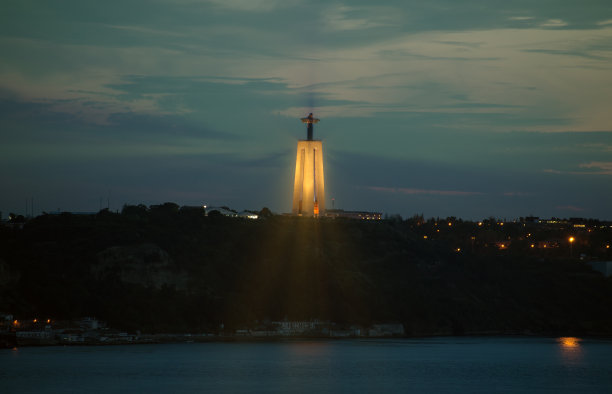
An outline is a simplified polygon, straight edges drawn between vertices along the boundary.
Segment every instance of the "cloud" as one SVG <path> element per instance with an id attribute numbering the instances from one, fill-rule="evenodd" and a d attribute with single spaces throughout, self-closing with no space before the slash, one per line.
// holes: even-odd
<path id="1" fill-rule="evenodd" d="M 540 24 L 541 27 L 563 27 L 568 25 L 568 23 L 560 19 L 549 19 L 545 22 Z"/>
<path id="2" fill-rule="evenodd" d="M 524 21 L 533 20 L 534 18 L 535 17 L 527 16 L 515 16 L 513 17 L 509 17 L 508 20 L 515 21 Z"/>
<path id="3" fill-rule="evenodd" d="M 555 174 L 585 175 L 612 175 L 612 162 L 593 161 L 586 163 L 582 163 L 578 165 L 579 168 L 588 169 L 594 169 L 591 171 L 561 170 L 551 169 L 544 169 L 543 172 Z"/>
<path id="4" fill-rule="evenodd" d="M 481 195 L 481 192 L 466 191 L 448 190 L 421 189 L 411 188 L 380 187 L 377 186 L 369 186 L 365 189 L 376 191 L 378 192 L 395 193 L 410 195 L 429 195 L 452 196 L 466 196 Z"/>
<path id="5" fill-rule="evenodd" d="M 607 19 L 609 20 L 605 20 L 603 21 L 597 22 L 597 25 L 601 26 L 605 26 L 612 25 L 612 19 Z"/>
<path id="6" fill-rule="evenodd" d="M 276 9 L 294 6 L 302 1 L 299 0 L 206 0 L 204 1 L 217 7 L 236 11 L 255 12 L 268 12 Z M 191 1 L 195 3 L 195 0 Z"/>
<path id="7" fill-rule="evenodd" d="M 324 23 L 328 30 L 341 31 L 360 30 L 392 26 L 398 24 L 392 12 L 386 13 L 384 7 L 352 7 L 344 5 L 337 5 L 327 8 L 322 11 Z"/>
<path id="8" fill-rule="evenodd" d="M 598 169 L 597 170 L 599 171 L 594 172 L 590 172 L 593 174 L 612 175 L 612 162 L 597 162 L 593 161 L 595 162 L 584 163 L 579 165 L 580 168 Z"/>

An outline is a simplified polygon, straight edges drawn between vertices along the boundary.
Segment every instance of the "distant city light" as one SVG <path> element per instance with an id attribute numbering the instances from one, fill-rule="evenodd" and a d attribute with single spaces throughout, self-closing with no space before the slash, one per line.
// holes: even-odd
<path id="1" fill-rule="evenodd" d="M 423 238 L 426 239 L 429 237 L 426 235 L 424 235 Z"/>
<path id="2" fill-rule="evenodd" d="M 572 243 L 576 240 L 575 239 L 574 237 L 569 237 L 569 242 Z"/>
<path id="3" fill-rule="evenodd" d="M 559 341 L 564 348 L 575 348 L 579 346 L 580 339 L 575 337 L 563 337 L 559 338 Z"/>

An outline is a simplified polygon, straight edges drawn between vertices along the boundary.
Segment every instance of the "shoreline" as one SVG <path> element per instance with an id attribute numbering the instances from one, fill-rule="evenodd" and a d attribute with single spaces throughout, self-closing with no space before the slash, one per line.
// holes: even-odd
<path id="1" fill-rule="evenodd" d="M 128 340 L 98 341 L 93 340 L 73 342 L 58 340 L 40 341 L 32 340 L 9 342 L 4 341 L 0 344 L 0 348 L 9 349 L 15 349 L 25 347 L 104 346 L 136 345 L 153 344 L 208 343 L 266 343 L 306 341 L 320 341 L 325 340 L 332 341 L 355 340 L 399 340 L 445 338 L 539 338 L 577 338 L 581 340 L 612 340 L 612 335 L 606 333 L 585 335 L 552 333 L 486 332 L 473 332 L 459 335 L 447 333 L 393 336 L 344 336 L 340 337 L 316 335 L 268 336 L 246 336 L 234 335 L 230 336 L 181 334 L 151 334 Z"/>

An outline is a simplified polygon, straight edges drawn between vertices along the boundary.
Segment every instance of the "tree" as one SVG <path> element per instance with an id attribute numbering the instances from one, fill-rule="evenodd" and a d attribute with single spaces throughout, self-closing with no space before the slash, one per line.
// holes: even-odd
<path id="1" fill-rule="evenodd" d="M 258 213 L 260 217 L 269 217 L 273 216 L 273 214 L 268 207 L 263 207 Z"/>

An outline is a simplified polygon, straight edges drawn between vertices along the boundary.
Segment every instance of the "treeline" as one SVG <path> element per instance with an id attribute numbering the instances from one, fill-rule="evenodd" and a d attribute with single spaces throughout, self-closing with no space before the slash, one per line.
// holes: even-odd
<path id="1" fill-rule="evenodd" d="M 371 221 L 314 219 L 274 216 L 258 220 L 230 218 L 219 215 L 206 216 L 203 211 L 169 203 L 157 206 L 125 206 L 120 214 L 104 210 L 95 215 L 43 215 L 27 222 L 22 229 L 5 227 L 0 230 L 0 311 L 21 318 L 67 319 L 82 316 L 95 316 L 118 328 L 148 332 L 197 332 L 260 326 L 276 320 L 329 320 L 342 325 L 402 322 L 409 335 L 484 333 L 612 334 L 612 283 L 577 258 L 540 255 L 518 248 L 508 252 L 470 242 L 474 224 L 459 222 L 434 224 L 420 219 Z"/>

